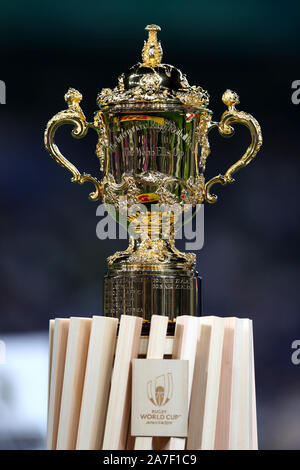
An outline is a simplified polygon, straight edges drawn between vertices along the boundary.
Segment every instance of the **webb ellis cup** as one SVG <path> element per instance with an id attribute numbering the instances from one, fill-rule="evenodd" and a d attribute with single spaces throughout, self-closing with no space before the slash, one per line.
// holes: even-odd
<path id="1" fill-rule="evenodd" d="M 233 174 L 248 164 L 256 155 L 262 143 L 261 127 L 253 116 L 235 108 L 239 103 L 238 95 L 230 90 L 224 92 L 222 99 L 227 108 L 218 122 L 212 121 L 212 113 L 208 108 L 209 94 L 199 86 L 190 86 L 185 75 L 176 67 L 162 63 L 162 47 L 157 38 L 158 26 L 150 25 L 145 28 L 149 34 L 142 51 L 142 61 L 118 77 L 118 85 L 113 89 L 104 88 L 98 95 L 97 102 L 99 109 L 95 114 L 93 122 L 88 122 L 80 106 L 82 96 L 77 90 L 70 88 L 64 97 L 69 108 L 58 113 L 48 122 L 45 134 L 45 146 L 57 163 L 66 168 L 72 173 L 72 182 L 83 183 L 87 181 L 95 185 L 95 190 L 89 196 L 94 201 L 101 199 L 109 207 L 114 207 L 118 222 L 126 214 L 127 227 L 136 225 L 135 237 L 129 230 L 129 246 L 125 251 L 116 253 L 108 259 L 108 272 L 104 281 L 104 316 L 119 317 L 123 314 L 140 316 L 149 321 L 152 314 L 167 315 L 172 322 L 178 315 L 195 315 L 199 314 L 200 278 L 195 270 L 196 258 L 194 254 L 181 252 L 175 247 L 175 227 L 187 204 L 195 208 L 206 201 L 214 204 L 218 198 L 210 191 L 217 182 L 223 185 L 233 182 Z M 220 174 L 205 182 L 204 174 L 210 150 L 208 132 L 215 127 L 224 137 L 233 134 L 232 124 L 241 123 L 250 130 L 251 143 L 240 160 L 230 166 L 224 175 Z M 73 124 L 73 137 L 83 138 L 91 127 L 98 133 L 96 152 L 100 166 L 100 178 L 81 172 L 61 154 L 54 141 L 56 129 L 65 124 Z M 165 223 L 168 218 L 168 237 Z M 143 204 L 144 210 L 139 209 L 139 204 Z"/>

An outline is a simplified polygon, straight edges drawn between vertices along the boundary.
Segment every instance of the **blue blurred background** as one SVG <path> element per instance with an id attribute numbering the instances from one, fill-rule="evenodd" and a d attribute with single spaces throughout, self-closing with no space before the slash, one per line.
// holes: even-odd
<path id="1" fill-rule="evenodd" d="M 291 363 L 291 342 L 300 338 L 299 287 L 300 273 L 299 222 L 299 121 L 300 107 L 291 103 L 292 81 L 300 79 L 299 60 L 299 34 L 300 3 L 296 1 L 275 2 L 258 0 L 208 2 L 156 1 L 46 1 L 42 2 L 28 0 L 2 3 L 0 37 L 1 80 L 6 82 L 7 104 L 0 106 L 1 206 L 1 258 L 0 339 L 6 343 L 6 364 L 0 366 L 0 448 L 42 448 L 44 444 L 47 385 L 47 333 L 49 317 L 99 314 L 102 310 L 102 280 L 106 270 L 106 256 L 126 247 L 127 241 L 98 240 L 96 236 L 96 204 L 87 200 L 91 187 L 70 184 L 70 174 L 56 165 L 43 148 L 43 134 L 46 123 L 51 116 L 65 107 L 63 95 L 71 85 L 83 93 L 82 108 L 90 121 L 96 108 L 96 95 L 101 88 L 116 86 L 117 76 L 139 60 L 147 24 L 154 23 L 161 25 L 160 38 L 164 52 L 163 61 L 177 66 L 186 73 L 189 81 L 208 90 L 214 120 L 218 120 L 225 109 L 220 96 L 229 87 L 240 95 L 240 108 L 253 114 L 262 126 L 264 142 L 257 159 L 237 175 L 235 184 L 217 188 L 219 199 L 218 204 L 205 207 L 205 246 L 198 254 L 198 270 L 203 278 L 204 313 L 225 316 L 243 316 L 253 318 L 254 324 L 259 441 L 260 449 L 300 449 L 300 367 Z M 233 139 L 223 139 L 213 130 L 210 135 L 212 152 L 207 165 L 207 178 L 223 171 L 240 156 L 250 139 L 245 129 L 238 128 Z M 73 140 L 67 127 L 57 133 L 57 141 L 65 154 L 83 170 L 96 175 L 98 162 L 94 152 L 97 137 L 92 132 L 82 141 Z"/>

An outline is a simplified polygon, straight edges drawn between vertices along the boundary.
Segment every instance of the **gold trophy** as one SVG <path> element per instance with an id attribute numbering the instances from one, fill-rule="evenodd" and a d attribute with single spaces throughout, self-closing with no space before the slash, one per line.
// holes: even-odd
<path id="1" fill-rule="evenodd" d="M 57 163 L 66 168 L 72 173 L 71 181 L 82 184 L 87 181 L 94 184 L 95 190 L 88 196 L 94 201 L 101 199 L 104 203 L 115 207 L 118 221 L 126 212 L 127 223 L 136 226 L 136 236 L 130 234 L 128 248 L 108 258 L 108 272 L 104 281 L 104 316 L 119 317 L 123 314 L 140 316 L 149 321 L 153 314 L 167 315 L 171 321 L 180 315 L 195 315 L 199 313 L 200 278 L 195 270 L 196 254 L 180 252 L 175 246 L 175 227 L 186 204 L 196 207 L 204 202 L 215 203 L 218 197 L 210 192 L 216 183 L 223 185 L 234 182 L 233 175 L 248 164 L 255 157 L 262 143 L 261 129 L 255 118 L 249 114 L 235 109 L 239 102 L 238 94 L 226 89 L 222 99 L 227 108 L 219 122 L 212 121 L 212 113 L 208 108 L 209 94 L 199 86 L 190 86 L 185 75 L 176 67 L 162 63 L 162 47 L 156 36 L 161 27 L 154 25 L 147 25 L 148 36 L 142 51 L 142 61 L 118 77 L 118 85 L 113 89 L 104 88 L 98 95 L 97 102 L 100 110 L 96 111 L 93 122 L 87 122 L 80 105 L 82 96 L 77 90 L 70 88 L 64 97 L 69 108 L 58 113 L 48 122 L 45 134 L 45 146 Z M 251 133 L 251 143 L 242 157 L 228 169 L 224 175 L 220 174 L 205 182 L 204 173 L 210 150 L 208 132 L 216 127 L 223 136 L 234 134 L 232 125 L 237 123 L 245 125 Z M 54 141 L 56 129 L 65 124 L 73 124 L 73 137 L 83 138 L 91 127 L 99 134 L 96 152 L 100 165 L 100 179 L 81 172 L 61 154 Z M 138 207 L 142 203 L 146 210 L 141 212 Z M 168 233 L 164 220 L 168 218 Z M 159 211 L 152 211 L 157 206 Z"/>

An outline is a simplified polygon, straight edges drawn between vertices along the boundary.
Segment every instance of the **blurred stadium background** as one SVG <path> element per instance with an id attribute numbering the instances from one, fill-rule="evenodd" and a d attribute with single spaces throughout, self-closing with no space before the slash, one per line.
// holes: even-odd
<path id="1" fill-rule="evenodd" d="M 299 228 L 299 120 L 300 106 L 291 104 L 292 82 L 299 78 L 299 23 L 300 5 L 298 1 L 277 2 L 252 0 L 219 2 L 139 1 L 26 1 L 4 2 L 1 6 L 1 68 L 0 79 L 6 82 L 8 102 L 0 107 L 1 217 L 0 275 L 1 279 L 0 315 L 0 340 L 6 342 L 6 364 L 0 364 L 0 449 L 44 448 L 45 443 L 48 348 L 47 332 L 49 317 L 100 314 L 102 309 L 102 281 L 106 268 L 105 258 L 116 250 L 125 248 L 127 242 L 96 239 L 96 205 L 88 200 L 90 187 L 70 184 L 70 174 L 56 165 L 44 151 L 43 134 L 46 123 L 51 116 L 65 107 L 63 96 L 70 85 L 83 93 L 82 107 L 89 120 L 96 109 L 96 95 L 101 88 L 116 86 L 117 76 L 139 60 L 147 24 L 154 23 L 161 25 L 160 37 L 164 53 L 163 61 L 177 66 L 186 73 L 190 84 L 197 84 L 208 90 L 215 121 L 219 119 L 224 109 L 221 97 L 227 87 L 237 91 L 240 97 L 240 109 L 252 113 L 262 125 L 264 144 L 256 160 L 236 176 L 236 184 L 217 188 L 219 199 L 217 205 L 205 207 L 205 246 L 198 255 L 198 271 L 203 276 L 204 314 L 251 317 L 254 321 L 259 445 L 262 449 L 300 449 L 300 368 L 291 363 L 291 342 L 300 337 L 299 294 L 300 265 Z M 207 172 L 208 178 L 223 171 L 240 156 L 249 139 L 247 130 L 240 128 L 232 139 L 225 140 L 215 132 L 210 133 L 211 151 Z M 97 173 L 98 164 L 94 151 L 97 137 L 92 132 L 82 141 L 73 140 L 67 127 L 58 133 L 58 142 L 67 156 L 88 172 Z"/>

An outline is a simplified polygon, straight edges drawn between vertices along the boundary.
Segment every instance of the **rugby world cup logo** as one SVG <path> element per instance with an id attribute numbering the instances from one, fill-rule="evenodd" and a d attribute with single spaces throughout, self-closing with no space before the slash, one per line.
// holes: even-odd
<path id="1" fill-rule="evenodd" d="M 147 394 L 149 399 L 153 405 L 158 406 L 163 406 L 167 404 L 171 400 L 173 393 L 173 380 L 172 373 L 166 373 L 168 374 L 161 375 L 157 377 L 153 380 L 147 381 Z"/>

